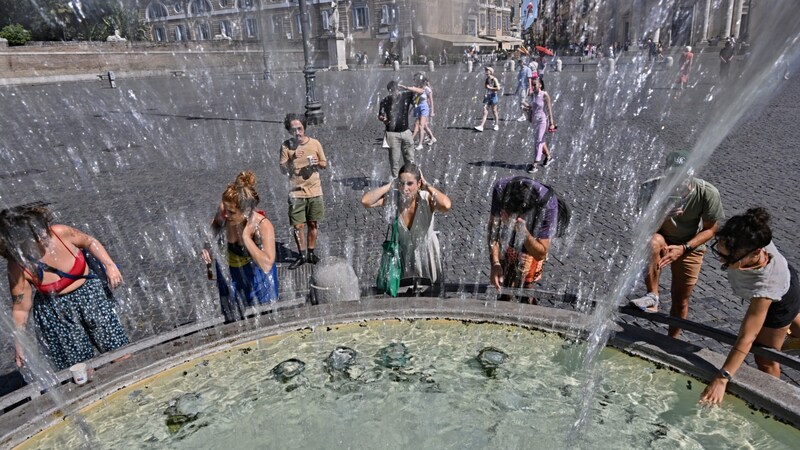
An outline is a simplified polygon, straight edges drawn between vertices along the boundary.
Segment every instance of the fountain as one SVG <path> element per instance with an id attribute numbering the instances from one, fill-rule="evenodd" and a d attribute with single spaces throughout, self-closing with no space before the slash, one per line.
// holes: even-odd
<path id="1" fill-rule="evenodd" d="M 667 194 L 688 172 L 700 173 L 730 131 L 783 85 L 775 60 L 797 61 L 797 11 L 789 2 L 769 13 L 770 30 L 753 42 L 744 77 L 721 86 L 713 81 L 717 66 L 713 55 L 699 61 L 691 98 L 674 102 L 666 89 L 676 73 L 648 63 L 639 53 L 616 64 L 615 71 L 546 73 L 547 87 L 555 99 L 559 131 L 552 141 L 559 165 L 537 176 L 562 191 L 576 214 L 567 238 L 554 242 L 546 270 L 543 300 L 552 305 L 567 289 L 577 302 L 562 306 L 575 312 L 499 302 L 475 287 L 486 283 L 485 217 L 488 213 L 487 195 L 493 179 L 524 168 L 526 130 L 506 120 L 500 132 L 477 137 L 469 132 L 480 107 L 471 99 L 481 84 L 480 76 L 454 66 L 430 75 L 438 98 L 434 126 L 445 141 L 423 154 L 425 177 L 456 197 L 454 211 L 437 219 L 451 292 L 444 299 L 360 300 L 294 308 L 306 294 L 300 275 L 292 278 L 272 313 L 221 326 L 216 295 L 198 255 L 206 224 L 225 184 L 242 168 L 256 168 L 262 201 L 276 226 L 279 259 L 289 261 L 293 246 L 285 216 L 286 185 L 277 168 L 277 147 L 285 137 L 280 121 L 286 111 L 302 111 L 305 88 L 297 74 L 274 71 L 272 79 L 231 70 L 189 72 L 186 77 L 140 78 L 117 76 L 116 91 L 88 82 L 2 87 L 6 134 L 0 158 L 8 169 L 0 176 L 2 207 L 37 201 L 48 202 L 62 220 L 100 237 L 119 260 L 127 282 L 119 296 L 119 313 L 135 342 L 132 359 L 109 365 L 114 353 L 97 358 L 95 379 L 83 388 L 71 385 L 63 374 L 49 372 L 44 362 L 32 363 L 37 387 L 14 399 L 28 402 L 4 414 L 3 445 L 17 444 L 57 421 L 65 422 L 71 446 L 102 444 L 105 430 L 90 418 L 93 409 L 123 422 L 127 419 L 99 407 L 107 398 L 132 408 L 128 415 L 155 411 L 160 431 L 130 439 L 175 444 L 170 438 L 204 439 L 206 429 L 226 434 L 207 421 L 209 408 L 220 406 L 224 423 L 250 411 L 242 399 L 283 399 L 297 407 L 287 415 L 296 415 L 333 405 L 308 394 L 318 390 L 324 400 L 338 395 L 359 401 L 362 387 L 356 380 L 380 373 L 400 384 L 364 384 L 434 396 L 447 387 L 431 367 L 465 375 L 468 385 L 500 392 L 488 409 L 473 413 L 476 421 L 502 410 L 505 421 L 486 425 L 485 433 L 467 434 L 473 447 L 491 445 L 488 435 L 511 441 L 537 430 L 517 424 L 529 412 L 570 411 L 551 431 L 571 447 L 601 442 L 589 430 L 604 430 L 601 403 L 615 403 L 625 382 L 606 373 L 607 362 L 619 360 L 606 344 L 655 360 L 704 380 L 721 364 L 720 356 L 671 341 L 612 319 L 635 283 L 644 258 L 644 243 L 666 207 Z M 387 164 L 374 111 L 389 79 L 418 71 L 413 68 L 398 74 L 379 70 L 318 74 L 318 90 L 327 123 L 308 132 L 324 144 L 332 164 L 323 186 L 331 217 L 323 226 L 320 253 L 345 258 L 363 286 L 372 284 L 381 236 L 390 215 L 359 210 L 357 195 L 386 179 Z M 558 373 L 571 377 L 555 393 L 516 372 L 530 347 L 517 348 L 499 337 L 504 334 L 543 337 L 528 328 L 557 332 L 568 340 L 553 346 L 563 364 Z M 141 393 L 148 386 L 184 382 L 229 364 L 253 366 L 259 380 L 233 402 L 214 404 L 218 393 L 182 386 L 159 400 Z M 733 392 L 798 427 L 795 389 L 749 370 Z M 667 149 L 677 146 L 693 148 L 690 164 L 655 196 L 657 200 L 634 224 L 636 188 L 640 182 L 658 172 Z M 671 425 L 652 416 L 648 435 L 674 438 L 678 427 L 714 427 L 720 412 L 682 407 Z M 444 334 L 462 333 L 462 340 L 474 344 L 449 352 L 446 340 L 423 343 L 435 318 L 505 324 L 502 334 L 490 326 L 449 323 Z M 357 352 L 350 379 L 338 379 L 333 394 L 322 380 L 331 378 L 323 362 L 340 345 Z M 394 403 L 364 412 L 365 417 L 342 415 L 329 437 L 346 443 L 342 428 L 358 419 L 376 427 L 378 415 L 396 407 L 399 414 L 386 416 L 411 429 L 416 421 L 400 422 L 402 409 Z M 494 346 L 508 357 L 487 377 L 474 358 L 483 348 Z M 519 391 L 504 391 L 514 380 L 531 389 L 538 386 L 550 405 L 537 405 Z M 395 317 L 412 330 L 357 340 Z M 658 382 L 680 386 L 674 393 L 696 398 L 702 388 L 690 378 Z M 308 342 L 308 354 L 275 348 L 282 342 Z M 448 438 L 463 432 L 444 421 L 434 421 Z M 384 438 L 404 443 L 405 435 L 390 424 Z M 646 416 L 637 399 L 625 411 L 631 417 Z M 7 346 L 11 320 L 5 310 L 0 314 Z M 505 117 L 518 116 L 509 97 L 503 97 Z M 290 436 L 288 426 L 282 438 L 288 447 L 303 445 Z M 412 368 L 377 365 L 376 358 L 395 366 L 409 357 Z M 666 13 L 665 5 L 651 14 L 653 23 Z M 739 404 L 736 418 L 753 414 Z M 248 432 L 261 428 L 258 422 L 245 424 Z M 700 416 L 697 422 L 680 422 L 693 414 Z M 244 358 L 233 363 L 224 358 L 233 354 Z"/>

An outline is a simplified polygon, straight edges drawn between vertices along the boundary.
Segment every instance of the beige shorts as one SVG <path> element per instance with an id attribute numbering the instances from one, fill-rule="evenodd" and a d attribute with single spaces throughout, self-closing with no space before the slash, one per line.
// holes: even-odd
<path id="1" fill-rule="evenodd" d="M 671 263 L 672 281 L 673 285 L 694 286 L 697 282 L 706 250 L 706 248 L 696 249 L 689 253 L 683 255 L 675 261 Z"/>

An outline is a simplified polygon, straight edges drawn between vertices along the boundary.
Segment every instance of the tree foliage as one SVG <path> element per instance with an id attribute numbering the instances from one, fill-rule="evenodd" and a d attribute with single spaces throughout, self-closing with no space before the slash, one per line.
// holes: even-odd
<path id="1" fill-rule="evenodd" d="M 31 39 L 31 33 L 22 26 L 18 24 L 13 24 L 11 25 L 7 25 L 0 30 L 0 38 L 3 38 L 7 40 L 9 45 L 16 46 L 23 45 Z"/>
<path id="2" fill-rule="evenodd" d="M 20 24 L 31 32 L 32 38 L 36 40 L 103 40 L 117 29 L 127 40 L 143 40 L 146 36 L 146 29 L 139 17 L 140 0 L 0 0 L 0 27 L 13 24 Z"/>

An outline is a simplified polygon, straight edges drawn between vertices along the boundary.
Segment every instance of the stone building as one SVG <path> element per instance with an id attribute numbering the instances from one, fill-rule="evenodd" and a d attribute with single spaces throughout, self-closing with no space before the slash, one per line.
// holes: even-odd
<path id="1" fill-rule="evenodd" d="M 321 67 L 327 66 L 328 54 L 328 41 L 334 37 L 331 28 L 333 14 L 338 14 L 338 30 L 344 36 L 348 55 L 367 54 L 373 60 L 386 51 L 399 54 L 407 63 L 418 54 L 439 55 L 444 48 L 453 56 L 469 46 L 484 50 L 512 48 L 522 42 L 513 35 L 513 10 L 518 7 L 519 0 L 337 0 L 335 9 L 331 0 L 307 0 L 311 27 L 310 36 L 314 64 Z M 142 18 L 150 27 L 152 41 L 168 43 L 188 41 L 225 40 L 260 42 L 271 57 L 297 59 L 296 53 L 302 51 L 299 5 L 298 0 L 151 0 L 142 11 Z"/>

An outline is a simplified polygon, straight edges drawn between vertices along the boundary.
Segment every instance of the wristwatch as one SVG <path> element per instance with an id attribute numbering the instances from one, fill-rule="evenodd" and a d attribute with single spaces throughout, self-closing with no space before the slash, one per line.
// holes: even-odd
<path id="1" fill-rule="evenodd" d="M 732 375 L 726 370 L 721 368 L 718 373 L 719 373 L 720 376 L 730 381 L 732 379 Z"/>
<path id="2" fill-rule="evenodd" d="M 688 244 L 683 244 L 684 251 L 685 253 L 689 253 L 693 251 L 694 249 L 694 247 L 693 247 Z"/>

